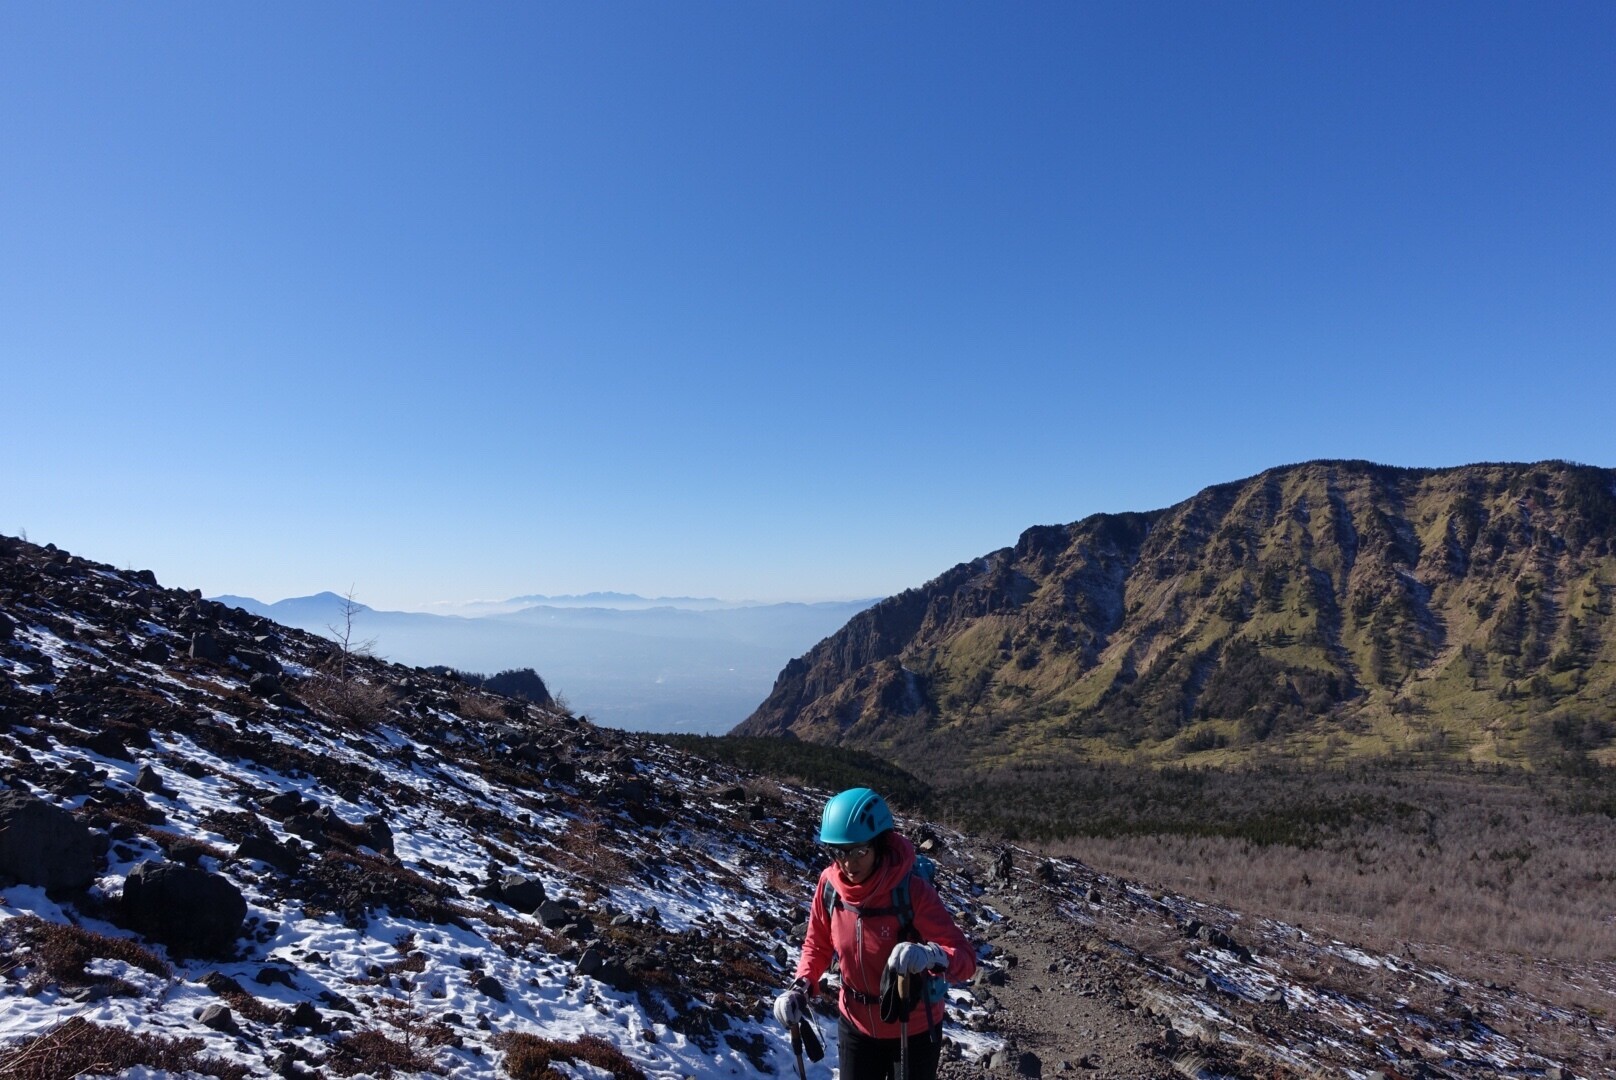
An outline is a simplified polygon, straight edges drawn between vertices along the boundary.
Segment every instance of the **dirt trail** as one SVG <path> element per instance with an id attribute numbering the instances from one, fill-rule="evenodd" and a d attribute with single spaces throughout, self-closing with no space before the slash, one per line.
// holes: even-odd
<path id="1" fill-rule="evenodd" d="M 1012 885 L 993 888 L 980 900 L 1004 918 L 984 935 L 994 948 L 979 980 L 994 1005 L 988 1029 L 1006 1039 L 1006 1052 L 991 1062 L 946 1062 L 942 1075 L 953 1080 L 993 1073 L 1031 1076 L 1065 1074 L 1077 1080 L 1116 1080 L 1170 1076 L 1173 1036 L 1124 1005 L 1132 978 L 1095 935 L 1057 914 L 1048 895 L 1035 887 Z"/>

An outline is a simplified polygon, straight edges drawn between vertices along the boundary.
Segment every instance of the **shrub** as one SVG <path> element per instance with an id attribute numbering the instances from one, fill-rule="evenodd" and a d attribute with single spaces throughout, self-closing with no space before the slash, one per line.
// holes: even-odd
<path id="1" fill-rule="evenodd" d="M 39 967 L 29 988 L 36 994 L 52 981 L 63 986 L 104 985 L 110 993 L 121 996 L 137 996 L 137 989 L 123 980 L 91 975 L 85 965 L 96 959 L 113 959 L 164 978 L 172 975 L 168 965 L 153 953 L 131 939 L 100 934 L 71 925 L 48 922 L 33 915 L 22 915 L 0 924 L 0 954 L 9 958 L 14 965 L 25 964 Z"/>
<path id="2" fill-rule="evenodd" d="M 0 1075 L 13 1080 L 68 1080 L 86 1073 L 121 1074 L 142 1066 L 174 1073 L 198 1073 L 226 1080 L 244 1080 L 250 1074 L 248 1067 L 198 1055 L 203 1045 L 201 1038 L 169 1039 L 147 1033 L 133 1033 L 75 1017 L 41 1034 L 0 1049 Z"/>
<path id="3" fill-rule="evenodd" d="M 571 1041 L 554 1040 L 526 1033 L 509 1032 L 494 1036 L 493 1045 L 505 1054 L 503 1069 L 514 1080 L 566 1080 L 564 1075 L 550 1065 L 557 1060 L 572 1063 L 581 1060 L 609 1072 L 615 1080 L 646 1080 L 645 1073 L 612 1044 L 596 1036 L 586 1035 Z"/>
<path id="4" fill-rule="evenodd" d="M 384 1078 L 391 1077 L 396 1069 L 412 1073 L 437 1072 L 430 1057 L 406 1042 L 391 1038 L 379 1030 L 369 1029 L 360 1031 L 340 1040 L 331 1054 L 322 1064 L 340 1076 L 353 1076 L 362 1072 Z"/>

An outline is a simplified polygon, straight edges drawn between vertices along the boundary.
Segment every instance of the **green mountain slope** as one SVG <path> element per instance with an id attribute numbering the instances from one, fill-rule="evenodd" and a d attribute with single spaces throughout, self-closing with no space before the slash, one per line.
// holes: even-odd
<path id="1" fill-rule="evenodd" d="M 1360 462 L 1321 461 L 1273 469 L 1247 480 L 1209 488 L 1175 507 L 1148 513 L 1100 514 L 1070 525 L 1029 528 L 1017 542 L 874 606 L 785 668 L 768 698 L 736 731 L 874 749 L 930 778 L 973 768 L 1110 760 L 1226 763 L 1275 756 L 1308 760 L 1412 754 L 1481 762 L 1521 762 L 1587 754 L 1610 759 L 1616 727 L 1616 471 L 1555 462 L 1403 470 Z"/>

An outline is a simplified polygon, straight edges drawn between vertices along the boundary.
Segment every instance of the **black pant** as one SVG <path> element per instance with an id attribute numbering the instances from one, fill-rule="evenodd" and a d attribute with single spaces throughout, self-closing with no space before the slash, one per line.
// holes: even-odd
<path id="1" fill-rule="evenodd" d="M 838 1026 L 840 1080 L 897 1080 L 899 1073 L 901 1038 L 881 1039 L 862 1034 L 843 1015 Z M 929 1032 L 910 1036 L 908 1040 L 909 1080 L 935 1080 L 942 1044 L 942 1025 L 940 1021 Z"/>

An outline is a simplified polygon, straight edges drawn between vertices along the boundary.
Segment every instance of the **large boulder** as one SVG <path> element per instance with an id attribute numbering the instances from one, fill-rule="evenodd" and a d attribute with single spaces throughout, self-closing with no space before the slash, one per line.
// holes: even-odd
<path id="1" fill-rule="evenodd" d="M 74 890 L 86 887 L 94 880 L 96 862 L 90 829 L 68 812 L 22 790 L 0 790 L 0 875 L 51 890 Z"/>
<path id="2" fill-rule="evenodd" d="M 512 907 L 520 911 L 532 913 L 547 901 L 547 895 L 542 882 L 538 879 L 513 870 L 504 874 L 500 880 L 499 891 L 500 898 Z"/>
<path id="3" fill-rule="evenodd" d="M 201 631 L 192 635 L 190 647 L 191 658 L 210 661 L 218 663 L 224 661 L 225 653 L 217 640 L 212 634 L 205 631 Z"/>
<path id="4" fill-rule="evenodd" d="M 123 897 L 124 916 L 130 927 L 184 955 L 225 956 L 242 932 L 248 905 L 239 889 L 224 877 L 185 865 L 147 861 L 136 867 L 126 879 Z"/>

